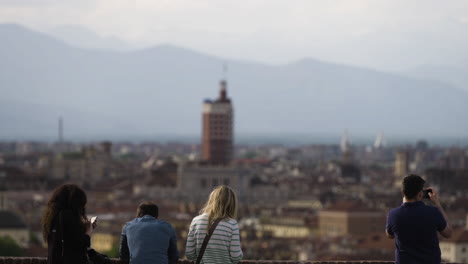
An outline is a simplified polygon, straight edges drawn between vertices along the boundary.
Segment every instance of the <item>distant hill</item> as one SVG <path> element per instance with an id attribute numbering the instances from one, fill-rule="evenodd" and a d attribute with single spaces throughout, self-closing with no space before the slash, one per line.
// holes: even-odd
<path id="1" fill-rule="evenodd" d="M 409 76 L 415 78 L 430 80 L 436 80 L 448 83 L 453 85 L 463 90 L 468 91 L 468 66 L 464 67 L 465 66 L 461 64 L 454 66 L 444 66 L 424 65 L 408 70 L 404 73 Z"/>
<path id="2" fill-rule="evenodd" d="M 66 126 L 66 137 L 77 137 L 84 135 L 167 135 L 174 134 L 199 135 L 201 130 L 201 105 L 204 98 L 213 98 L 217 96 L 222 63 L 227 62 L 229 66 L 228 79 L 228 95 L 233 99 L 235 111 L 235 127 L 237 135 L 250 133 L 269 135 L 308 134 L 340 135 L 345 128 L 353 135 L 373 135 L 380 131 L 390 134 L 417 136 L 464 136 L 468 128 L 468 94 L 448 84 L 436 81 L 419 80 L 363 68 L 327 63 L 311 59 L 305 59 L 286 65 L 272 66 L 243 61 L 228 60 L 169 45 L 165 45 L 125 53 L 106 50 L 93 50 L 76 48 L 47 35 L 35 32 L 14 24 L 2 24 L 0 28 L 0 103 L 0 138 L 10 138 L 19 133 L 24 136 L 33 138 L 56 135 L 56 119 L 63 115 Z"/>

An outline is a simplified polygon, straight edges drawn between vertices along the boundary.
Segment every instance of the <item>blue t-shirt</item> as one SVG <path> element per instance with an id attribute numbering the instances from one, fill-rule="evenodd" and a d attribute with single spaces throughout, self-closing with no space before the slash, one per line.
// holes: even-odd
<path id="1" fill-rule="evenodd" d="M 396 245 L 395 255 L 396 263 L 405 264 L 440 264 L 441 260 L 441 255 L 437 233 L 444 230 L 447 224 L 442 214 L 437 207 L 427 206 L 421 201 L 416 202 L 409 202 L 403 203 L 400 207 L 390 210 L 387 220 L 386 231 L 391 235 L 395 236 L 395 247 Z"/>
<path id="2" fill-rule="evenodd" d="M 140 218 L 137 218 L 127 223 L 123 228 L 121 236 L 120 257 L 125 260 L 129 260 L 131 264 L 145 264 L 150 263 L 159 264 L 176 263 L 179 257 L 177 247 L 175 231 L 170 224 L 162 220 L 159 220 L 149 215 L 146 215 Z"/>

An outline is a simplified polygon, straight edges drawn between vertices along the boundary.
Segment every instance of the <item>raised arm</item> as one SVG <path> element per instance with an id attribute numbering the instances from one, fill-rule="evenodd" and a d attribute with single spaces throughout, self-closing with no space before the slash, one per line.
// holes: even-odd
<path id="1" fill-rule="evenodd" d="M 442 218 L 439 222 L 439 231 L 442 236 L 446 238 L 450 238 L 452 234 L 453 230 L 451 226 L 448 218 L 439 200 L 439 196 L 435 189 L 431 187 L 429 188 L 433 191 L 428 193 L 431 200 L 439 210 L 443 218 L 443 221 Z"/>
<path id="2" fill-rule="evenodd" d="M 83 252 L 82 250 L 90 247 L 90 236 L 92 232 L 92 227 L 91 229 L 89 222 L 84 233 L 81 227 L 82 224 L 79 222 L 70 210 L 63 210 L 59 215 L 59 224 L 62 226 L 63 236 L 65 247 L 74 253 L 77 252 Z"/>

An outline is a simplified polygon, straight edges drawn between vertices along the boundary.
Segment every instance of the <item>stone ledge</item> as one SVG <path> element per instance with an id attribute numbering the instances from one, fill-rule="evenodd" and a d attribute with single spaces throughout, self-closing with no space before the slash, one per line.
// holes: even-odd
<path id="1" fill-rule="evenodd" d="M 260 260 L 244 260 L 239 263 L 244 264 L 393 264 L 393 261 L 369 261 L 365 260 L 359 261 L 282 261 Z M 47 264 L 46 258 L 17 257 L 0 257 L 0 264 Z M 180 259 L 177 264 L 193 264 L 193 262 L 188 260 Z M 128 264 L 127 262 L 121 261 L 117 259 L 112 259 L 114 264 Z M 444 264 L 463 264 L 461 263 L 441 263 Z"/>

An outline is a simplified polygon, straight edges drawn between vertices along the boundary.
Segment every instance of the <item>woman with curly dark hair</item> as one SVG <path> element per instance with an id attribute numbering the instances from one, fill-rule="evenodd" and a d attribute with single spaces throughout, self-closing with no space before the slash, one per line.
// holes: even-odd
<path id="1" fill-rule="evenodd" d="M 61 263 L 74 264 L 83 264 L 88 262 L 88 249 L 90 246 L 90 236 L 94 227 L 87 218 L 85 207 L 87 202 L 87 198 L 85 192 L 81 188 L 74 184 L 65 184 L 55 189 L 48 203 L 43 216 L 42 226 L 43 238 L 48 244 L 48 264 L 57 264 Z"/>

